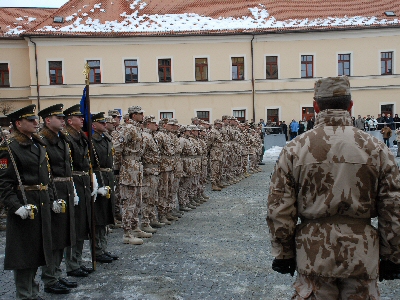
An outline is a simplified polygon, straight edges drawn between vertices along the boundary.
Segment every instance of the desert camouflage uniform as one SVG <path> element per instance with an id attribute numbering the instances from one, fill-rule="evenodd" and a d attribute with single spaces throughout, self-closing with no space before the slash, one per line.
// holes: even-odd
<path id="1" fill-rule="evenodd" d="M 178 196 L 178 192 L 180 181 L 183 176 L 183 164 L 181 156 L 182 151 L 182 147 L 180 142 L 180 138 L 177 136 L 177 132 L 173 133 L 174 132 L 170 132 L 170 136 L 172 141 L 174 145 L 175 152 L 174 159 L 175 163 L 173 172 L 174 174 L 172 186 L 172 193 L 171 191 L 173 201 L 172 202 L 172 209 L 176 209 L 176 207 Z"/>
<path id="2" fill-rule="evenodd" d="M 160 169 L 160 178 L 158 194 L 159 200 L 157 205 L 159 218 L 161 219 L 169 213 L 171 212 L 173 199 L 172 198 L 172 186 L 174 179 L 174 174 L 173 172 L 175 160 L 174 158 L 175 152 L 174 145 L 173 141 L 167 131 L 161 128 L 154 136 L 154 140 L 155 139 L 159 147 L 161 156 Z"/>
<path id="3" fill-rule="evenodd" d="M 213 127 L 210 132 L 211 150 L 210 148 L 211 174 L 211 181 L 212 185 L 221 186 L 222 172 L 222 162 L 224 157 L 223 152 L 224 146 L 224 140 L 221 132 L 217 128 Z"/>
<path id="4" fill-rule="evenodd" d="M 114 167 L 115 189 L 115 211 L 116 219 L 121 220 L 122 218 L 122 203 L 120 195 L 119 173 L 122 159 L 122 153 L 123 152 L 119 151 L 114 153 Z M 122 140 L 123 138 L 120 133 L 121 130 L 123 125 L 120 125 L 115 128 L 115 130 L 111 132 L 111 138 L 113 145 L 118 144 L 120 139 Z"/>
<path id="5" fill-rule="evenodd" d="M 194 161 L 192 157 L 196 155 L 196 150 L 193 145 L 191 139 L 186 135 L 180 138 L 180 143 L 182 150 L 182 156 L 181 154 L 183 165 L 183 176 L 181 179 L 179 187 L 178 194 L 179 203 L 180 207 L 187 207 L 189 203 L 189 196 L 192 182 L 192 178 L 195 174 L 194 164 L 193 166 Z"/>
<path id="6" fill-rule="evenodd" d="M 198 197 L 199 188 L 200 182 L 200 176 L 202 169 L 202 149 L 200 144 L 198 138 L 192 135 L 189 139 L 192 145 L 194 152 L 192 156 L 191 155 L 192 165 L 194 171 L 193 175 L 191 177 L 191 187 L 189 191 L 189 200 L 192 204 L 193 206 L 193 200 Z"/>
<path id="7" fill-rule="evenodd" d="M 141 124 L 132 120 L 128 123 L 123 123 L 118 131 L 119 135 L 119 139 L 115 140 L 114 145 L 116 156 L 121 155 L 121 162 L 119 175 L 120 195 L 122 203 L 122 216 L 123 228 L 125 232 L 129 232 L 131 229 L 135 229 L 139 227 L 139 216 L 138 216 L 142 203 L 141 189 L 143 177 L 143 166 L 141 160 L 143 153 L 142 133 Z"/>
<path id="8" fill-rule="evenodd" d="M 223 152 L 223 157 L 221 169 L 222 179 L 221 177 L 222 183 L 222 184 L 226 184 L 228 180 L 229 157 L 230 153 L 229 140 L 228 125 L 224 124 L 220 130 L 223 140 L 223 149 L 222 154 Z M 223 116 L 226 117 L 228 116 Z"/>
<path id="9" fill-rule="evenodd" d="M 142 157 L 143 167 L 143 195 L 142 218 L 142 223 L 144 227 L 148 227 L 151 221 L 156 220 L 156 206 L 158 202 L 158 198 L 159 178 L 161 157 L 158 145 L 150 129 L 144 128 L 143 131 L 143 150 L 144 152 Z"/>
<path id="10" fill-rule="evenodd" d="M 201 197 L 201 196 L 204 192 L 207 178 L 208 157 L 208 150 L 207 143 L 204 137 L 200 136 L 199 135 L 198 141 L 200 145 L 201 155 L 201 172 L 199 176 L 199 184 L 198 188 L 197 195 Z"/>
<path id="11" fill-rule="evenodd" d="M 292 141 L 283 148 L 273 174 L 268 201 L 268 212 L 267 221 L 271 233 L 272 255 L 278 259 L 286 259 L 296 257 L 298 277 L 294 285 L 296 290 L 293 299 L 337 299 L 334 294 L 337 286 L 344 285 L 342 299 L 379 299 L 377 288 L 378 267 L 379 257 L 400 264 L 400 249 L 399 245 L 400 227 L 400 212 L 398 201 L 400 194 L 400 174 L 393 155 L 385 145 L 374 137 L 353 127 L 349 113 L 343 110 L 326 110 L 319 113 L 313 130 L 308 131 Z M 370 225 L 370 218 L 379 217 L 379 230 Z M 330 297 L 325 298 L 326 288 L 331 290 Z M 365 289 L 368 285 L 370 295 L 365 294 Z M 297 226 L 298 216 L 302 222 Z"/>

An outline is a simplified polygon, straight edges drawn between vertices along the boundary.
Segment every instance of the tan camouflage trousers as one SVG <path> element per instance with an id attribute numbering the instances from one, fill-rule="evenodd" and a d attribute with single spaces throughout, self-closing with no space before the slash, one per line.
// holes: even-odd
<path id="1" fill-rule="evenodd" d="M 192 177 L 182 177 L 180 180 L 178 192 L 178 199 L 180 207 L 186 207 L 189 203 L 189 191 L 191 187 L 192 179 Z"/>
<path id="2" fill-rule="evenodd" d="M 295 293 L 292 297 L 292 300 L 348 300 L 376 300 L 380 299 L 380 295 L 377 283 L 377 279 L 370 280 L 347 278 L 332 278 L 313 276 L 308 276 L 299 273 L 293 285 L 295 289 Z"/>
<path id="3" fill-rule="evenodd" d="M 122 208 L 122 218 L 123 228 L 125 232 L 126 232 L 139 226 L 140 223 L 139 218 L 139 212 L 141 209 L 142 204 L 141 201 L 141 188 L 133 186 L 120 185 L 120 193 L 121 199 L 123 203 Z"/>
<path id="4" fill-rule="evenodd" d="M 116 219 L 119 219 L 122 213 L 122 204 L 120 194 L 119 176 L 120 175 L 115 175 L 115 213 Z"/>
<path id="5" fill-rule="evenodd" d="M 173 171 L 168 171 L 166 172 L 161 172 L 159 176 L 158 200 L 159 199 L 157 204 L 158 214 L 160 218 L 168 213 L 170 208 L 170 203 L 172 199 L 172 195 L 170 195 L 172 191 L 172 187 L 173 181 L 174 176 Z"/>
<path id="6" fill-rule="evenodd" d="M 142 198 L 142 226 L 149 226 L 151 221 L 156 220 L 156 206 L 158 201 L 158 197 L 159 175 L 144 175 L 143 179 Z"/>
<path id="7" fill-rule="evenodd" d="M 207 181 L 207 160 L 203 160 L 201 170 L 202 170 L 199 179 L 199 187 L 198 194 L 200 195 L 204 192 Z"/>
<path id="8" fill-rule="evenodd" d="M 247 171 L 248 165 L 248 155 L 242 155 L 241 163 L 242 173 L 246 173 L 248 170 Z"/>
<path id="9" fill-rule="evenodd" d="M 249 157 L 249 169 L 253 171 L 257 169 L 258 165 L 258 156 L 254 154 L 250 154 Z"/>
<path id="10" fill-rule="evenodd" d="M 196 176 L 191 177 L 191 184 L 188 192 L 190 200 L 196 197 L 199 190 L 199 185 L 200 185 L 199 181 L 200 175 L 198 174 L 194 175 Z"/>
<path id="11" fill-rule="evenodd" d="M 181 177 L 176 177 L 175 173 L 174 176 L 172 186 L 172 200 L 173 198 L 172 205 L 174 210 L 177 206 L 176 199 L 179 199 L 178 194 L 179 187 L 181 179 Z"/>
<path id="12" fill-rule="evenodd" d="M 222 162 L 218 160 L 212 160 L 211 163 L 211 181 L 212 185 L 218 185 L 221 183 L 222 175 Z"/>

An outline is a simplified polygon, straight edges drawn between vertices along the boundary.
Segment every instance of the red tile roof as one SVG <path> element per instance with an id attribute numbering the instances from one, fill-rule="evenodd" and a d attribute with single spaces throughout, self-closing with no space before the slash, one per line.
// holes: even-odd
<path id="1" fill-rule="evenodd" d="M 58 9 L 29 8 L 0 8 L 0 38 L 6 37 L 9 38 L 19 38 L 19 32 L 29 30 L 45 19 Z M 12 34 L 10 30 L 14 29 Z M 8 34 L 4 34 L 8 32 Z"/>
<path id="2" fill-rule="evenodd" d="M 400 27 L 400 0 L 336 0 L 332 1 L 322 0 L 170 0 L 109 0 L 101 2 L 101 0 L 71 0 L 50 15 L 44 15 L 42 22 L 33 27 L 27 28 L 26 35 L 65 36 L 112 36 L 200 34 L 252 33 L 297 30 L 333 30 L 339 28 L 357 28 L 386 27 L 391 26 Z M 65 18 L 63 23 L 53 23 L 53 17 L 58 16 Z M 393 17 L 385 16 L 385 11 L 392 11 L 397 15 Z"/>

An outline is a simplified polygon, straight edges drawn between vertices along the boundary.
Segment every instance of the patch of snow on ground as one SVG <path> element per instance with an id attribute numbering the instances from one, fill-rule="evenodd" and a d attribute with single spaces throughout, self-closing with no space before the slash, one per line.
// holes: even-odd
<path id="1" fill-rule="evenodd" d="M 274 146 L 271 148 L 266 150 L 264 154 L 263 161 L 276 161 L 278 158 L 281 152 L 283 147 L 275 146 Z"/>

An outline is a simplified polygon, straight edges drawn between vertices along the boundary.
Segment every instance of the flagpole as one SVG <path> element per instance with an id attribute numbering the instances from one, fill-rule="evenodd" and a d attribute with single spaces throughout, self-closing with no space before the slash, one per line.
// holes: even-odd
<path id="1" fill-rule="evenodd" d="M 86 113 L 87 115 L 85 116 L 87 127 L 87 134 L 89 143 L 88 147 L 89 151 L 90 165 L 90 190 L 93 191 L 93 170 L 91 161 L 93 157 L 92 131 L 92 126 L 90 102 L 90 96 L 89 87 L 90 79 L 89 81 L 90 72 L 90 68 L 87 62 L 84 67 L 85 68 L 83 72 L 86 78 L 85 77 L 86 100 L 85 98 Z M 95 241 L 96 237 L 95 232 L 95 213 L 94 200 L 94 196 L 91 196 L 91 244 L 92 264 L 93 270 L 96 270 L 96 252 Z"/>

